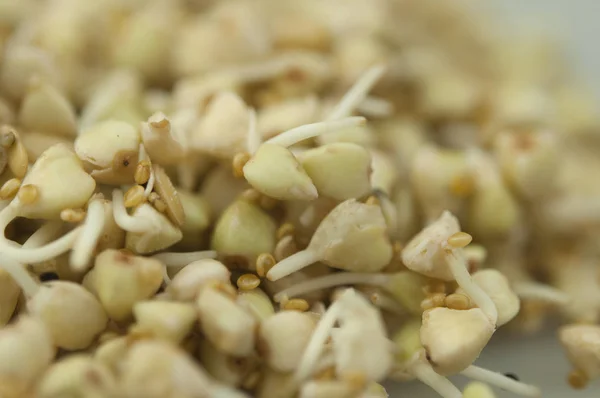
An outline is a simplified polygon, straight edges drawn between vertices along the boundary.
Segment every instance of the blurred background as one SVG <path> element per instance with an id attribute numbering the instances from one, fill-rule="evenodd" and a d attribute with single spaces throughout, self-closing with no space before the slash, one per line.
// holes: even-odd
<path id="1" fill-rule="evenodd" d="M 599 33 L 598 16 L 595 11 L 599 3 L 594 0 L 490 0 L 488 5 L 489 11 L 494 13 L 500 25 L 504 27 L 507 35 L 520 36 L 524 33 L 546 35 L 562 44 L 562 49 L 571 60 L 574 74 L 578 76 L 582 85 L 588 88 L 596 100 L 600 99 L 600 55 L 596 39 Z M 518 337 L 504 331 L 494 337 L 491 344 L 483 351 L 477 365 L 505 373 L 513 373 L 525 382 L 542 386 L 544 398 L 600 398 L 600 382 L 591 383 L 585 390 L 577 391 L 570 388 L 565 379 L 570 367 L 552 330 L 540 336 Z M 388 390 L 392 398 L 435 398 L 440 396 L 421 383 L 410 383 L 402 386 L 394 386 Z M 467 378 L 456 377 L 452 380 L 461 387 L 466 384 Z M 503 398 L 513 397 L 515 395 L 496 390 L 497 396 Z"/>

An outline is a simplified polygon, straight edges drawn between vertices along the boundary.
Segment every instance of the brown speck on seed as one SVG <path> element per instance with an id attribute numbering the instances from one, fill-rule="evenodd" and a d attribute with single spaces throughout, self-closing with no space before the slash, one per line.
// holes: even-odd
<path id="1" fill-rule="evenodd" d="M 250 160 L 251 156 L 248 152 L 242 152 L 234 155 L 232 162 L 232 166 L 233 174 L 236 178 L 243 178 L 244 176 L 243 168 L 248 161 Z"/>
<path id="2" fill-rule="evenodd" d="M 135 207 L 143 203 L 145 198 L 144 197 L 144 188 L 140 185 L 135 185 L 126 191 L 124 195 L 124 207 L 129 208 Z"/>
<path id="3" fill-rule="evenodd" d="M 586 374 L 582 371 L 578 369 L 573 369 L 568 375 L 567 380 L 570 386 L 574 389 L 579 390 L 584 388 L 589 384 L 589 380 Z"/>
<path id="4" fill-rule="evenodd" d="M 461 231 L 461 232 L 454 233 L 453 235 L 448 238 L 448 245 L 453 248 L 457 249 L 459 248 L 463 248 L 470 244 L 472 240 L 472 236 L 467 233 Z"/>
<path id="5" fill-rule="evenodd" d="M 278 228 L 277 233 L 277 239 L 280 240 L 284 237 L 293 235 L 295 231 L 295 226 L 291 223 L 287 222 L 285 223 L 284 223 Z"/>
<path id="6" fill-rule="evenodd" d="M 152 167 L 154 173 L 155 181 L 154 189 L 167 206 L 165 212 L 171 221 L 176 225 L 180 227 L 185 223 L 185 213 L 178 194 L 175 188 L 167 174 L 161 166 L 154 164 Z"/>
<path id="7" fill-rule="evenodd" d="M 17 195 L 19 200 L 24 204 L 32 204 L 36 202 L 39 198 L 39 191 L 36 185 L 28 184 L 20 187 Z"/>
<path id="8" fill-rule="evenodd" d="M 256 270 L 257 274 L 261 277 L 265 277 L 267 272 L 276 264 L 275 258 L 269 253 L 261 253 L 256 260 Z"/>
<path id="9" fill-rule="evenodd" d="M 4 183 L 0 189 L 0 199 L 3 200 L 12 199 L 18 192 L 21 185 L 21 180 L 17 178 L 12 178 Z"/>
<path id="10" fill-rule="evenodd" d="M 142 185 L 147 183 L 150 177 L 151 171 L 151 166 L 149 160 L 141 160 L 136 167 L 134 175 L 134 180 L 137 184 Z"/>
<path id="11" fill-rule="evenodd" d="M 117 172 L 133 171 L 135 170 L 131 170 L 133 165 L 137 165 L 138 151 L 119 151 L 115 156 L 112 163 L 112 169 Z"/>
<path id="12" fill-rule="evenodd" d="M 236 284 L 239 289 L 244 290 L 251 290 L 257 288 L 260 284 L 260 278 L 253 274 L 242 274 L 237 280 Z"/>
<path id="13" fill-rule="evenodd" d="M 60 214 L 60 218 L 64 221 L 70 223 L 76 223 L 80 222 L 84 220 L 86 215 L 86 211 L 83 209 L 72 209 L 68 208 L 70 209 L 63 209 Z"/>
<path id="14" fill-rule="evenodd" d="M 307 311 L 310 307 L 309 303 L 306 300 L 302 299 L 295 298 L 293 299 L 287 300 L 283 305 L 283 310 L 298 311 L 303 312 Z"/>

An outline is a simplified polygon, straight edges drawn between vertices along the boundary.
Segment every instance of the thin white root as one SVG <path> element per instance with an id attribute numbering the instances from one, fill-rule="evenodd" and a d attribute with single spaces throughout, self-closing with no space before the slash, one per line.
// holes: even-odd
<path id="1" fill-rule="evenodd" d="M 372 274 L 349 272 L 340 272 L 326 275 L 295 284 L 279 292 L 274 295 L 274 301 L 279 302 L 285 297 L 291 298 L 310 293 L 315 291 L 338 286 L 360 284 L 364 284 L 378 286 L 384 286 L 389 280 L 389 276 L 384 274 Z"/>
<path id="2" fill-rule="evenodd" d="M 349 117 L 344 119 L 327 121 L 303 125 L 284 132 L 266 141 L 265 143 L 289 147 L 301 141 L 319 136 L 327 133 L 363 125 L 367 122 L 364 117 Z"/>
<path id="3" fill-rule="evenodd" d="M 393 104 L 384 99 L 376 97 L 368 96 L 363 101 L 358 104 L 357 109 L 360 113 L 364 114 L 371 117 L 387 117 L 391 116 L 394 110 Z"/>
<path id="4" fill-rule="evenodd" d="M 249 120 L 250 118 L 247 140 L 247 149 L 248 153 L 253 154 L 257 151 L 262 142 L 262 137 L 258 130 L 257 125 L 257 115 L 255 109 L 250 109 L 249 114 Z"/>
<path id="5" fill-rule="evenodd" d="M 180 253 L 166 252 L 157 254 L 151 257 L 163 263 L 167 267 L 182 267 L 187 265 L 192 262 L 204 259 L 213 259 L 217 257 L 217 252 L 209 250 L 207 251 L 188 252 Z"/>
<path id="6" fill-rule="evenodd" d="M 7 226 L 12 220 L 18 216 L 20 207 L 20 203 L 18 199 L 14 199 L 9 206 L 5 207 L 0 213 L 0 231 L 4 231 L 0 235 L 0 252 L 1 252 L 13 258 L 18 258 L 21 263 L 37 263 L 52 259 L 68 251 L 72 246 L 81 231 L 81 227 L 77 227 L 60 238 L 52 242 L 40 247 L 30 248 L 24 248 L 7 239 L 4 235 Z"/>
<path id="7" fill-rule="evenodd" d="M 153 226 L 151 222 L 145 219 L 130 216 L 127 211 L 124 205 L 123 194 L 121 190 L 115 189 L 112 196 L 113 204 L 113 215 L 116 223 L 123 230 L 135 233 L 144 233 L 152 230 Z"/>
<path id="8" fill-rule="evenodd" d="M 39 290 L 40 286 L 27 271 L 24 265 L 18 262 L 11 257 L 3 253 L 0 253 L 0 267 L 6 271 L 17 283 L 21 288 L 26 297 L 29 298 L 33 297 Z"/>
<path id="9" fill-rule="evenodd" d="M 342 300 L 338 300 L 332 304 L 321 318 L 318 323 L 305 350 L 293 378 L 298 382 L 301 382 L 311 375 L 312 372 L 319 360 L 323 351 L 326 342 L 342 310 L 343 303 Z"/>
<path id="10" fill-rule="evenodd" d="M 521 395 L 522 396 L 536 398 L 541 397 L 541 391 L 538 387 L 520 382 L 496 372 L 472 365 L 461 372 L 461 374 L 472 379 L 480 381 L 503 389 L 515 394 Z"/>
<path id="11" fill-rule="evenodd" d="M 70 265 L 73 270 L 78 271 L 84 271 L 90 262 L 97 244 L 103 232 L 105 220 L 104 205 L 101 200 L 92 200 L 89 204 L 86 218 L 82 227 L 82 231 L 78 239 L 74 244 L 73 249 L 70 255 Z"/>
<path id="12" fill-rule="evenodd" d="M 416 360 L 409 369 L 409 372 L 415 376 L 419 380 L 426 385 L 430 387 L 439 394 L 442 398 L 462 398 L 462 392 L 445 377 L 435 372 L 429 364 L 421 360 Z"/>
<path id="13" fill-rule="evenodd" d="M 319 259 L 315 253 L 309 250 L 303 250 L 292 255 L 284 259 L 271 268 L 267 273 L 267 278 L 271 281 L 276 281 L 282 278 L 300 270 L 318 261 Z"/>
<path id="14" fill-rule="evenodd" d="M 570 296 L 567 294 L 557 289 L 547 285 L 535 282 L 519 282 L 512 284 L 513 291 L 522 299 L 535 300 L 558 305 L 567 305 L 570 301 Z"/>
<path id="15" fill-rule="evenodd" d="M 41 227 L 37 230 L 26 240 L 22 246 L 22 248 L 32 248 L 39 247 L 49 242 L 58 237 L 61 231 L 63 225 L 62 221 L 53 220 L 55 221 L 48 221 Z"/>
<path id="16" fill-rule="evenodd" d="M 386 71 L 386 67 L 382 65 L 378 65 L 371 68 L 364 73 L 347 92 L 329 115 L 326 120 L 337 120 L 351 115 L 358 105 L 365 100 L 369 92 Z"/>
<path id="17" fill-rule="evenodd" d="M 449 250 L 446 257 L 451 271 L 457 283 L 490 320 L 495 325 L 497 324 L 498 312 L 494 303 L 487 293 L 478 285 L 473 280 L 468 271 L 467 266 L 464 260 L 457 257 L 456 250 Z"/>

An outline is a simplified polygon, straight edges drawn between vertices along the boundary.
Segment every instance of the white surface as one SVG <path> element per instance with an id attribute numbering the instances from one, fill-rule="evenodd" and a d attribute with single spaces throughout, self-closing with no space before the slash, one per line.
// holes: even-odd
<path id="1" fill-rule="evenodd" d="M 600 53 L 597 39 L 600 34 L 600 1 L 596 0 L 493 0 L 492 3 L 508 32 L 520 31 L 542 26 L 546 26 L 562 40 L 566 53 L 572 60 L 571 66 L 595 95 L 600 100 Z M 496 336 L 484 351 L 476 364 L 500 372 L 510 372 L 519 376 L 522 381 L 542 386 L 543 398 L 600 398 L 600 382 L 596 382 L 583 391 L 577 391 L 570 389 L 566 382 L 566 375 L 570 368 L 558 344 L 553 330 L 549 330 L 546 334 L 527 338 L 503 335 Z M 387 389 L 392 398 L 434 398 L 439 396 L 424 385 L 417 383 L 407 383 Z M 498 398 L 507 398 L 515 396 L 496 389 Z M 457 377 L 452 380 L 461 388 L 465 383 L 465 378 Z"/>

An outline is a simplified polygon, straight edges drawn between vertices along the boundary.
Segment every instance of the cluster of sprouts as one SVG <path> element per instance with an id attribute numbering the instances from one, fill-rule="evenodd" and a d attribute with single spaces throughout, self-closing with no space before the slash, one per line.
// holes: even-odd
<path id="1" fill-rule="evenodd" d="M 500 326 L 532 334 L 558 313 L 565 322 L 558 334 L 573 368 L 567 379 L 577 389 L 600 376 L 600 282 L 598 270 L 600 226 L 600 121 L 584 93 L 565 73 L 555 47 L 542 39 L 515 40 L 496 34 L 484 14 L 461 1 L 419 0 L 95 0 L 0 0 L 0 397 L 243 398 L 386 398 L 385 381 L 419 380 L 445 398 L 494 398 L 493 387 L 526 397 L 541 397 L 541 389 L 475 363 Z M 458 373 L 473 381 L 462 392 L 447 378 Z"/>

